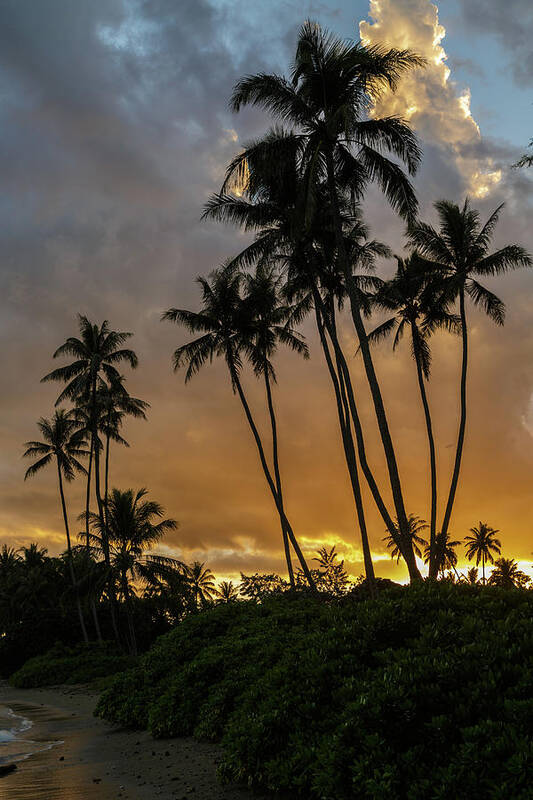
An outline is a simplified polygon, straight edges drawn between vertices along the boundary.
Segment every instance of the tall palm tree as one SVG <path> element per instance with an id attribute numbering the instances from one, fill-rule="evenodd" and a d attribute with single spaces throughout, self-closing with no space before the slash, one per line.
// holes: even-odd
<path id="1" fill-rule="evenodd" d="M 422 548 L 427 546 L 427 540 L 419 534 L 429 527 L 426 521 L 413 514 L 408 515 L 409 536 L 411 540 L 413 550 L 417 557 L 422 558 Z M 399 539 L 398 535 L 394 536 L 389 532 L 383 539 L 386 544 L 387 548 L 391 550 L 390 556 L 393 560 L 395 557 L 398 564 L 403 554 L 399 545 Z M 397 524 L 397 529 L 400 527 Z"/>
<path id="2" fill-rule="evenodd" d="M 350 299 L 351 314 L 359 341 L 385 455 L 407 565 L 412 580 L 420 579 L 408 533 L 408 526 L 396 457 L 379 384 L 375 370 L 362 316 L 359 296 L 351 279 L 351 267 L 343 238 L 340 194 L 347 189 L 354 199 L 360 198 L 369 182 L 376 181 L 392 206 L 404 217 L 410 219 L 416 214 L 417 202 L 410 182 L 398 164 L 383 154 L 386 150 L 405 164 L 412 175 L 417 169 L 421 156 L 416 138 L 407 124 L 397 117 L 369 118 L 369 113 L 376 96 L 386 89 L 394 91 L 402 74 L 411 68 L 422 65 L 425 61 L 409 51 L 365 46 L 358 42 L 340 40 L 308 20 L 300 30 L 291 79 L 264 73 L 245 77 L 236 84 L 230 104 L 235 111 L 248 104 L 260 106 L 294 127 L 299 157 L 308 187 L 305 199 L 306 209 L 313 209 L 316 199 L 316 186 L 326 180 L 332 207 L 339 261 L 344 272 Z M 234 160 L 231 171 L 238 176 L 245 175 L 247 156 L 245 152 Z M 285 152 L 282 141 L 271 146 L 271 156 L 283 163 Z"/>
<path id="3" fill-rule="evenodd" d="M 281 527 L 285 529 L 302 567 L 309 585 L 313 587 L 314 583 L 304 557 L 282 505 L 268 465 L 260 435 L 242 386 L 240 376 L 242 365 L 242 352 L 245 347 L 242 330 L 245 317 L 241 293 L 242 275 L 233 268 L 228 267 L 213 271 L 208 279 L 198 277 L 198 282 L 202 288 L 202 311 L 196 312 L 173 308 L 163 314 L 163 320 L 169 320 L 185 326 L 191 332 L 201 334 L 198 338 L 176 349 L 173 358 L 175 372 L 186 364 L 185 381 L 189 381 L 205 363 L 216 357 L 223 357 L 228 368 L 233 391 L 238 394 L 255 441 L 263 471 L 280 519 Z"/>
<path id="4" fill-rule="evenodd" d="M 25 479 L 33 476 L 54 462 L 57 470 L 59 491 L 67 542 L 68 562 L 80 625 L 85 643 L 89 643 L 84 619 L 74 567 L 69 524 L 63 484 L 63 478 L 68 482 L 72 481 L 77 473 L 85 473 L 85 469 L 79 459 L 88 455 L 84 431 L 79 430 L 78 424 L 70 413 L 61 409 L 56 410 L 52 419 L 41 418 L 37 424 L 42 435 L 43 441 L 32 441 L 26 442 L 26 449 L 23 456 L 27 458 L 38 459 L 26 470 Z"/>
<path id="5" fill-rule="evenodd" d="M 194 561 L 193 564 L 188 566 L 187 572 L 189 583 L 193 596 L 194 603 L 196 607 L 202 607 L 209 603 L 217 594 L 217 590 L 215 582 L 215 577 L 209 568 L 205 567 L 205 562 Z"/>
<path id="6" fill-rule="evenodd" d="M 113 489 L 109 495 L 107 522 L 103 521 L 100 515 L 91 513 L 90 521 L 93 532 L 90 537 L 93 549 L 103 552 L 106 538 L 110 553 L 110 568 L 124 602 L 128 623 L 130 649 L 133 654 L 137 654 L 137 646 L 132 604 L 134 592 L 130 579 L 143 578 L 145 574 L 143 567 L 146 561 L 145 551 L 159 542 L 166 532 L 177 529 L 177 522 L 173 519 L 163 519 L 164 508 L 157 502 L 144 499 L 148 492 L 144 488 L 137 491 Z"/>
<path id="7" fill-rule="evenodd" d="M 270 264 L 260 261 L 257 265 L 253 274 L 244 275 L 243 321 L 242 332 L 244 349 L 256 375 L 264 380 L 272 437 L 272 459 L 277 493 L 283 513 L 281 519 L 283 540 L 290 583 L 294 587 L 295 583 L 290 550 L 290 542 L 284 519 L 285 514 L 281 476 L 279 463 L 278 430 L 272 395 L 272 383 L 276 383 L 276 376 L 272 361 L 279 344 L 283 344 L 305 358 L 309 357 L 308 348 L 302 336 L 292 327 L 302 318 L 300 309 L 283 301 L 281 296 L 282 286 L 282 278 Z"/>
<path id="8" fill-rule="evenodd" d="M 524 571 L 519 570 L 517 562 L 513 559 L 500 558 L 495 561 L 495 567 L 490 576 L 487 583 L 504 588 L 524 588 L 531 580 Z"/>
<path id="9" fill-rule="evenodd" d="M 431 353 L 428 340 L 431 334 L 440 326 L 455 331 L 458 326 L 458 318 L 447 310 L 445 299 L 438 302 L 431 284 L 431 270 L 428 273 L 427 264 L 414 253 L 411 257 L 405 260 L 397 257 L 397 269 L 395 275 L 383 285 L 374 298 L 375 305 L 384 310 L 394 312 L 394 317 L 388 319 L 369 334 L 369 340 L 374 341 L 390 335 L 394 332 L 393 349 L 397 347 L 405 331 L 410 331 L 411 351 L 415 362 L 420 395 L 423 408 L 429 447 L 431 496 L 430 511 L 429 577 L 434 579 L 439 571 L 436 558 L 437 494 L 437 475 L 436 452 L 430 408 L 425 385 L 430 376 L 431 360 Z"/>
<path id="10" fill-rule="evenodd" d="M 408 230 L 409 245 L 430 261 L 429 266 L 441 280 L 441 293 L 446 303 L 458 300 L 462 342 L 462 360 L 460 386 L 460 419 L 454 466 L 441 531 L 446 534 L 449 526 L 457 488 L 464 444 L 467 416 L 468 333 L 466 311 L 466 297 L 483 310 L 497 325 L 504 325 L 505 306 L 497 296 L 477 281 L 477 277 L 500 275 L 512 269 L 529 266 L 533 263 L 531 257 L 524 248 L 516 244 L 509 245 L 490 253 L 490 244 L 503 204 L 498 207 L 482 226 L 479 214 L 466 198 L 462 207 L 444 199 L 434 204 L 439 220 L 439 231 L 427 223 L 419 222 L 413 223 Z"/>
<path id="11" fill-rule="evenodd" d="M 79 338 L 70 336 L 54 353 L 52 357 L 71 356 L 75 359 L 68 365 L 54 370 L 43 377 L 42 382 L 59 381 L 67 384 L 59 396 L 56 405 L 67 399 L 84 403 L 88 408 L 91 436 L 90 449 L 94 459 L 95 492 L 99 514 L 104 521 L 105 517 L 100 480 L 100 448 L 98 444 L 98 391 L 108 383 L 118 382 L 121 377 L 115 365 L 126 362 L 133 368 L 137 368 L 138 360 L 134 350 L 122 347 L 132 334 L 128 332 L 119 332 L 111 330 L 106 319 L 100 326 L 91 322 L 84 315 L 78 315 Z M 115 606 L 114 589 L 110 585 L 111 597 L 111 614 L 115 634 L 118 639 L 118 631 Z M 104 559 L 110 574 L 110 556 L 104 533 L 103 549 Z"/>
<path id="12" fill-rule="evenodd" d="M 230 261 L 237 268 L 248 268 L 255 262 L 266 259 L 279 265 L 287 275 L 286 293 L 291 303 L 297 296 L 300 309 L 314 310 L 321 343 L 334 389 L 342 441 L 361 533 L 366 575 L 371 589 L 374 582 L 372 561 L 366 526 L 350 419 L 352 415 L 362 472 L 386 525 L 393 534 L 394 524 L 386 508 L 367 460 L 363 434 L 357 409 L 349 370 L 336 332 L 335 319 L 335 302 L 341 309 L 347 294 L 342 272 L 337 263 L 330 205 L 326 185 L 318 186 L 316 207 L 311 220 L 302 203 L 306 188 L 305 177 L 301 175 L 297 157 L 298 143 L 294 134 L 277 127 L 262 140 L 245 145 L 246 161 L 246 185 L 233 186 L 234 166 L 229 166 L 226 183 L 221 193 L 211 196 L 203 215 L 224 222 L 236 223 L 256 233 L 255 240 Z M 388 248 L 378 242 L 368 240 L 368 231 L 361 218 L 359 209 L 345 204 L 343 214 L 349 253 L 354 267 L 373 268 L 375 256 L 389 255 Z M 279 139 L 283 141 L 286 154 L 282 170 L 276 159 L 269 157 Z M 377 277 L 358 275 L 353 278 L 360 291 Z M 326 339 L 330 335 L 334 351 L 333 359 Z M 239 188 L 238 195 L 226 191 Z"/>
<path id="13" fill-rule="evenodd" d="M 479 526 L 470 529 L 472 535 L 465 537 L 466 555 L 469 560 L 476 559 L 476 567 L 482 562 L 482 583 L 486 584 L 485 573 L 485 562 L 494 563 L 494 558 L 493 554 L 501 554 L 501 541 L 495 536 L 500 532 L 480 521 Z"/>

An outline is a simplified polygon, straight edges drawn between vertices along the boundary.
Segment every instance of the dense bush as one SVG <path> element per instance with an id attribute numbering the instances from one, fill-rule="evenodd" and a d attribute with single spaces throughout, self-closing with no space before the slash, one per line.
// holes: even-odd
<path id="1" fill-rule="evenodd" d="M 222 742 L 224 754 L 220 769 L 222 777 L 321 800 L 351 800 L 357 798 L 421 800 L 531 798 L 533 794 L 533 593 L 441 584 L 387 590 L 375 601 L 347 599 L 333 603 L 310 597 L 279 596 L 261 603 L 230 603 L 189 619 L 158 641 L 137 667 L 117 677 L 100 702 L 96 713 L 117 723 L 148 728 L 155 736 L 193 735 Z"/>
<path id="2" fill-rule="evenodd" d="M 85 646 L 80 644 L 70 648 L 62 644 L 58 644 L 46 653 L 30 659 L 16 672 L 10 678 L 10 683 L 17 688 L 29 688 L 52 685 L 85 683 L 126 670 L 134 664 L 134 660 L 130 656 L 126 656 L 117 651 L 116 647 L 110 644 Z"/>

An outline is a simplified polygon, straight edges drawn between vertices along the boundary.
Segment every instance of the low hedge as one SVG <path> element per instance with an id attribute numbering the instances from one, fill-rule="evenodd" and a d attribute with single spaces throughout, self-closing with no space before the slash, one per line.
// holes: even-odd
<path id="1" fill-rule="evenodd" d="M 88 683 L 128 669 L 135 663 L 134 659 L 119 652 L 114 645 L 110 644 L 68 647 L 62 644 L 56 644 L 53 648 L 44 654 L 30 659 L 8 679 L 15 688 L 30 688 L 62 684 L 71 684 Z"/>
<path id="2" fill-rule="evenodd" d="M 257 603 L 230 603 L 190 618 L 159 640 L 134 668 L 117 677 L 98 703 L 97 714 L 118 724 L 149 729 L 157 737 L 189 735 L 222 742 L 221 778 L 317 800 L 429 800 L 524 799 L 533 797 L 533 592 L 443 584 L 426 585 L 383 591 L 375 601 L 346 598 L 340 601 L 288 594 Z"/>

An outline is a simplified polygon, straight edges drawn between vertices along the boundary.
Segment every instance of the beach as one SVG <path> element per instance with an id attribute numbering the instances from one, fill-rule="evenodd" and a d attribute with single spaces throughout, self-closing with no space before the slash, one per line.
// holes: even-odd
<path id="1" fill-rule="evenodd" d="M 49 689 L 18 690 L 4 685 L 0 687 L 0 706 L 4 711 L 2 726 L 6 725 L 6 709 L 10 709 L 10 717 L 19 728 L 16 751 L 33 750 L 33 754 L 19 760 L 15 771 L 0 778 L 0 800 L 108 800 L 150 800 L 155 797 L 164 800 L 193 797 L 199 800 L 246 800 L 260 797 L 241 787 L 221 786 L 216 777 L 216 766 L 220 750 L 214 745 L 197 742 L 191 739 L 153 740 L 148 733 L 118 729 L 92 715 L 98 696 L 83 687 L 56 687 Z M 0 763 L 7 758 L 0 742 Z"/>

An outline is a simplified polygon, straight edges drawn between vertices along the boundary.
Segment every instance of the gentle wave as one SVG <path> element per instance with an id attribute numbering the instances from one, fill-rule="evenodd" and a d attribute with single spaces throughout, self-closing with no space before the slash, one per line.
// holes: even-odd
<path id="1" fill-rule="evenodd" d="M 37 741 L 26 739 L 23 735 L 33 727 L 32 720 L 15 713 L 12 709 L 5 706 L 0 706 L 0 725 L 6 726 L 0 729 L 0 765 L 25 760 L 36 753 L 52 749 L 54 746 L 64 743 L 61 741 Z"/>

